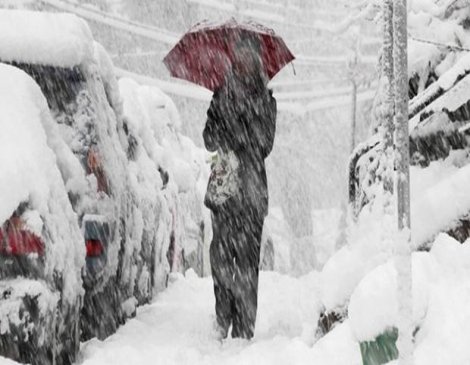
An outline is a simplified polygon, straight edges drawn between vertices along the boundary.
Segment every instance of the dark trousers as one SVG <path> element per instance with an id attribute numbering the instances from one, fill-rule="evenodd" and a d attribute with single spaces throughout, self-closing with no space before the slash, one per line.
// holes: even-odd
<path id="1" fill-rule="evenodd" d="M 232 337 L 253 338 L 256 319 L 260 250 L 264 216 L 258 214 L 242 212 L 238 214 L 216 212 L 212 214 L 213 226 L 213 238 L 210 248 L 210 258 L 216 303 L 215 309 L 218 324 L 224 332 L 225 337 L 232 323 Z"/>

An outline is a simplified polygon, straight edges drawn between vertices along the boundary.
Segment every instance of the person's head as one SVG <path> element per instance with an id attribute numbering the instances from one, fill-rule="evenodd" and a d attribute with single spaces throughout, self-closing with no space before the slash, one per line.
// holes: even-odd
<path id="1" fill-rule="evenodd" d="M 262 51 L 260 41 L 258 37 L 245 35 L 240 37 L 236 42 L 234 52 L 233 72 L 239 77 L 248 80 L 255 80 L 258 78 L 265 79 L 264 71 L 262 65 L 262 57 L 261 59 Z"/>

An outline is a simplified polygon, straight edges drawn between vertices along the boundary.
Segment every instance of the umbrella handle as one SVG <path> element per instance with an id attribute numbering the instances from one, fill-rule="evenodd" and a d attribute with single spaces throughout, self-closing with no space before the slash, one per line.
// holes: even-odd
<path id="1" fill-rule="evenodd" d="M 294 62 L 291 62 L 292 67 L 294 75 L 295 76 L 296 76 L 296 72 L 294 64 Z"/>

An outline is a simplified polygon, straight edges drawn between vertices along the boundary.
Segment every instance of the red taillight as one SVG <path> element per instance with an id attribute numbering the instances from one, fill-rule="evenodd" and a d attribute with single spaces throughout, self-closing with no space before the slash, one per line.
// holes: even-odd
<path id="1" fill-rule="evenodd" d="M 43 257 L 45 249 L 44 244 L 40 237 L 36 236 L 35 234 L 27 230 L 15 228 L 11 223 L 7 229 L 0 229 L 0 254 L 5 255 L 21 256 L 22 255 L 36 254 Z"/>
<path id="2" fill-rule="evenodd" d="M 102 255 L 104 249 L 103 245 L 101 241 L 91 239 L 86 241 L 86 251 L 87 257 L 94 257 Z"/>

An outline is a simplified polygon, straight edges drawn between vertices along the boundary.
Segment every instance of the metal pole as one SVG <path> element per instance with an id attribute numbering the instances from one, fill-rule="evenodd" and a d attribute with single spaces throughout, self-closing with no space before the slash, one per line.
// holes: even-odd
<path id="1" fill-rule="evenodd" d="M 398 275 L 397 279 L 398 287 L 399 319 L 400 317 L 398 342 L 399 358 L 398 365 L 413 365 L 412 321 L 411 248 L 410 211 L 409 139 L 408 122 L 408 83 L 407 60 L 407 0 L 394 0 L 393 13 L 393 25 L 394 29 L 393 40 L 394 77 L 395 121 L 396 167 L 396 186 L 398 229 L 395 260 Z"/>
<path id="2" fill-rule="evenodd" d="M 351 136 L 350 153 L 352 154 L 356 145 L 356 135 L 357 113 L 357 83 L 356 81 L 353 77 L 351 81 L 352 86 L 351 101 Z"/>

